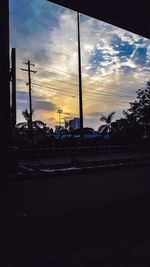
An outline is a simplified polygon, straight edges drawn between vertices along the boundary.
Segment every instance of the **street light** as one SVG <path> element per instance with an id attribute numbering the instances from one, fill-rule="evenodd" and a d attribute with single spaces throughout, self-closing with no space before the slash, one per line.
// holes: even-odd
<path id="1" fill-rule="evenodd" d="M 59 137 L 60 139 L 60 134 L 61 120 L 61 115 L 63 112 L 64 111 L 60 109 L 56 112 L 59 114 Z"/>
<path id="2" fill-rule="evenodd" d="M 63 112 L 64 111 L 59 109 L 57 112 L 59 115 L 59 128 L 61 125 L 61 115 Z"/>

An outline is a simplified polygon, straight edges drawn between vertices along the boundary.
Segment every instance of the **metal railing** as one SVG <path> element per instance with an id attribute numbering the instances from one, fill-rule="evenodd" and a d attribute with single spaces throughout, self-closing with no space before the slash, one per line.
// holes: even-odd
<path id="1" fill-rule="evenodd" d="M 135 145 L 122 145 L 102 146 L 82 147 L 73 147 L 53 148 L 44 149 L 42 148 L 30 149 L 20 149 L 19 157 L 20 159 L 27 158 L 53 157 L 77 155 L 89 155 L 104 154 L 119 153 L 123 153 L 142 152 L 146 152 L 150 151 L 150 144 L 145 144 L 147 145 L 141 144 L 137 144 Z"/>

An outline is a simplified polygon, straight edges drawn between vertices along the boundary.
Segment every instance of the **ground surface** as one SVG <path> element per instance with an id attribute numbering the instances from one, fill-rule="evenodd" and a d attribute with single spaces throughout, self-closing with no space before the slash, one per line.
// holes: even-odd
<path id="1" fill-rule="evenodd" d="M 1 243 L 3 246 L 1 261 L 5 258 L 5 262 L 1 266 L 84 266 L 150 266 L 150 220 L 149 216 L 150 196 L 150 167 L 146 166 L 144 167 L 137 167 L 118 170 L 112 170 L 91 174 L 83 174 L 76 176 L 58 177 L 54 179 L 48 179 L 41 181 L 34 181 L 14 184 L 16 183 L 1 185 L 0 189 L 1 211 Z M 8 216 L 6 220 L 6 212 L 3 205 L 8 200 Z"/>

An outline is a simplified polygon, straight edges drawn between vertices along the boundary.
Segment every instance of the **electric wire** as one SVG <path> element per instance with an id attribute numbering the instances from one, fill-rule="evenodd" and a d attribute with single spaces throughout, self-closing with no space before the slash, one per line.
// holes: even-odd
<path id="1" fill-rule="evenodd" d="M 98 93 L 94 93 L 94 96 L 101 97 L 110 97 L 111 99 L 120 100 L 120 98 L 126 97 L 127 98 L 132 96 L 130 95 L 118 95 L 106 93 L 100 92 L 96 92 Z M 72 93 L 76 93 L 77 91 L 73 88 L 66 88 L 66 86 L 64 87 L 67 89 L 57 89 L 57 91 L 61 91 L 59 92 L 64 91 L 70 93 L 70 92 Z M 90 96 L 93 96 L 93 93 L 88 91 L 85 91 L 84 89 L 83 93 Z M 40 85 L 46 88 L 49 87 L 47 88 L 51 87 L 46 85 L 41 84 L 37 83 L 39 84 L 36 83 L 36 85 Z M 33 80 L 32 81 L 37 82 L 39 81 L 35 79 L 31 79 Z M 53 88 L 52 86 L 51 88 Z M 89 89 L 88 87 L 87 89 Z M 33 85 L 33 82 L 32 83 Z"/>
<path id="2" fill-rule="evenodd" d="M 54 87 L 39 85 L 41 84 L 31 83 L 34 85 L 38 86 L 42 88 L 50 89 L 51 90 L 61 91 L 63 90 Z M 93 100 L 101 101 L 102 103 L 103 99 L 106 103 L 106 101 L 109 102 L 111 102 L 109 100 L 105 99 L 104 98 L 100 100 L 100 99 L 91 98 L 91 97 L 86 95 L 86 94 L 85 92 L 85 96 L 90 99 L 95 99 Z M 120 100 L 119 101 L 119 102 L 124 103 L 128 103 L 128 102 Z M 117 101 L 112 99 L 111 99 L 111 101 Z M 65 93 L 70 93 L 68 92 L 67 92 Z M 64 91 L 66 91 L 65 89 Z"/>
<path id="3" fill-rule="evenodd" d="M 10 12 L 10 16 L 11 15 L 15 14 L 25 8 L 33 2 L 35 0 L 30 0 L 30 1 L 26 3 L 18 8 Z"/>
<path id="4" fill-rule="evenodd" d="M 115 95 L 115 93 L 112 94 L 108 93 L 98 92 L 94 92 L 94 96 L 101 97 L 108 97 L 112 99 L 115 99 L 116 101 L 119 100 L 119 102 L 121 97 L 121 99 L 124 98 L 129 98 L 130 96 L 130 98 L 133 96 L 129 95 Z M 72 93 L 76 93 L 77 91 L 73 88 L 66 88 L 66 86 L 64 87 L 67 89 L 57 89 L 57 91 L 61 91 L 59 92 L 64 91 L 70 93 L 70 92 Z M 87 91 L 89 90 L 85 91 L 84 89 L 83 93 L 90 96 L 93 96 L 93 92 L 89 91 L 91 92 Z M 46 88 L 48 87 L 48 88 L 51 86 L 40 84 L 39 83 L 35 85 L 40 85 Z M 39 80 L 33 79 L 32 80 L 32 81 L 37 82 L 39 82 Z M 63 80 L 63 82 L 67 84 L 67 82 L 64 82 Z M 89 89 L 88 86 L 86 89 Z"/>
<path id="5" fill-rule="evenodd" d="M 97 82 L 95 81 L 91 78 L 86 78 L 86 80 L 82 79 L 83 83 L 86 81 L 87 83 L 87 80 L 92 81 L 93 81 L 95 86 L 96 86 L 96 83 L 99 87 L 103 87 L 102 88 L 107 90 L 110 89 L 110 90 L 113 88 L 106 86 L 108 87 L 104 87 L 102 86 L 106 84 L 102 82 Z M 52 69 L 60 72 L 66 73 L 70 75 L 71 75 L 71 73 L 64 71 L 62 71 L 62 70 L 51 67 L 49 66 L 51 65 L 42 64 L 40 63 L 41 66 L 44 66 L 50 68 L 48 69 Z M 88 88 L 93 90 L 94 89 L 98 90 L 98 88 L 94 88 L 92 85 L 92 88 L 88 86 Z M 128 89 L 126 89 L 126 92 L 132 92 Z M 72 78 L 72 80 L 77 81 L 77 79 Z M 66 75 L 62 75 L 61 73 L 61 75 L 66 77 Z M 84 84 L 83 87 L 85 87 Z M 38 69 L 37 66 L 36 68 Z M 59 73 L 58 75 L 60 75 Z"/>
<path id="6" fill-rule="evenodd" d="M 132 96 L 128 94 L 124 95 L 126 94 L 122 95 L 120 94 L 114 95 L 116 94 L 115 92 L 111 93 L 107 94 L 109 93 L 97 91 L 96 92 L 91 92 L 91 90 L 93 91 L 94 87 L 84 86 L 84 85 L 81 87 L 85 88 L 89 90 L 90 88 L 90 92 L 86 91 L 86 93 L 94 93 L 96 95 L 110 96 L 120 98 L 125 97 L 127 98 Z M 78 84 L 74 84 L 63 80 L 58 79 L 60 80 L 57 79 L 57 83 L 58 81 L 62 83 L 67 84 L 74 86 L 76 86 L 77 88 Z M 40 79 L 36 79 L 34 78 L 33 80 L 38 82 L 39 80 Z M 108 89 L 110 88 L 106 88 L 104 89 Z M 98 88 L 97 89 L 98 91 Z M 131 94 L 131 91 L 130 92 Z"/>

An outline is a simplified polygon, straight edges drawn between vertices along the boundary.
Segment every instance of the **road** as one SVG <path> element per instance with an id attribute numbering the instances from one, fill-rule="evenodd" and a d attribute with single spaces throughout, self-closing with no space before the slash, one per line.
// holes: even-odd
<path id="1" fill-rule="evenodd" d="M 150 221 L 149 216 L 150 194 L 150 167 L 144 167 L 129 168 L 122 170 L 113 170 L 90 174 L 81 174 L 77 176 L 71 176 L 48 179 L 41 181 L 35 181 L 6 185 L 1 185 L 0 189 L 1 211 L 1 241 L 3 245 L 4 255 L 9 253 L 8 262 L 6 266 L 90 266 L 132 266 L 149 266 L 150 262 Z M 8 200 L 8 213 L 7 215 L 3 204 Z M 5 219 L 8 214 L 9 220 Z"/>

